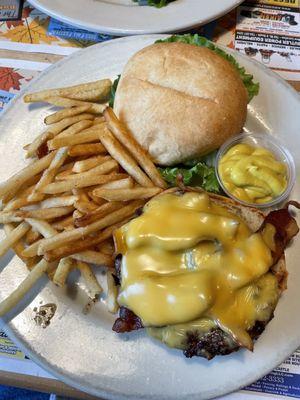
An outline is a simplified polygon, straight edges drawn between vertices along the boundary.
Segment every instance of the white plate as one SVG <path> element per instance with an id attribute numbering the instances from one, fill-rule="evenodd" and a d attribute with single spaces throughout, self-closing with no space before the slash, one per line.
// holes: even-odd
<path id="1" fill-rule="evenodd" d="M 215 19 L 228 12 L 232 9 L 240 4 L 243 0 L 177 0 L 166 7 L 158 9 L 154 7 L 144 6 L 139 6 L 130 0 L 28 0 L 32 5 L 51 16 L 69 24 L 93 31 L 120 36 L 138 34 L 147 34 L 173 32 L 183 30 L 200 25 Z"/>
<path id="2" fill-rule="evenodd" d="M 216 358 L 211 362 L 201 359 L 185 359 L 180 351 L 170 350 L 149 338 L 142 332 L 123 335 L 118 335 L 110 331 L 114 318 L 106 312 L 103 304 L 98 304 L 90 315 L 86 316 L 81 312 L 87 298 L 80 283 L 73 283 L 71 289 L 61 290 L 45 280 L 40 283 L 41 293 L 34 299 L 37 289 L 27 296 L 25 310 L 5 325 L 5 330 L 32 359 L 60 379 L 73 386 L 89 393 L 111 399 L 160 399 L 203 400 L 235 390 L 258 379 L 279 364 L 300 345 L 300 321 L 299 317 L 300 287 L 299 261 L 300 253 L 300 236 L 287 251 L 287 264 L 290 272 L 288 289 L 281 299 L 275 313 L 275 317 L 257 342 L 253 353 L 243 350 L 229 356 Z M 249 105 L 247 129 L 278 135 L 293 153 L 297 164 L 298 180 L 292 197 L 300 200 L 300 153 L 292 150 L 300 149 L 300 120 L 297 112 L 300 108 L 299 96 L 290 86 L 262 65 L 236 53 L 237 60 L 249 70 L 261 84 L 260 94 Z M 26 92 L 114 76 L 119 73 L 130 56 L 162 36 L 141 36 L 115 40 L 91 47 L 75 54 L 51 67 L 30 84 Z M 1 181 L 24 165 L 22 147 L 43 129 L 42 119 L 50 112 L 50 107 L 23 104 L 21 97 L 16 97 L 0 120 L 0 177 Z M 8 264 L 0 274 L 0 300 L 7 296 L 27 274 L 26 268 L 18 259 L 8 256 L 2 263 L 3 267 Z M 57 303 L 57 311 L 49 327 L 45 329 L 38 327 L 33 320 L 33 309 L 41 303 Z"/>

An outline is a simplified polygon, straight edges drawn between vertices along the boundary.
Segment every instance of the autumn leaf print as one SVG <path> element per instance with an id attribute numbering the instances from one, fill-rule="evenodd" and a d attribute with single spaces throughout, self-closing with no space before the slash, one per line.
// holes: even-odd
<path id="1" fill-rule="evenodd" d="M 20 90 L 20 80 L 24 77 L 17 72 L 12 68 L 2 67 L 0 69 L 0 89 L 3 90 L 9 91 L 11 89 Z"/>
<path id="2" fill-rule="evenodd" d="M 29 43 L 37 44 L 44 43 L 50 44 L 58 39 L 47 34 L 48 20 L 40 20 L 39 18 L 35 18 L 30 24 L 27 23 L 23 25 L 20 25 L 11 29 L 3 35 L 14 42 Z"/>
<path id="3" fill-rule="evenodd" d="M 22 14 L 22 19 L 14 21 L 7 21 L 6 24 L 8 29 L 22 25 L 24 25 L 26 18 L 28 18 L 31 12 L 32 10 L 33 12 L 33 8 L 32 8 L 28 6 L 24 8 Z"/>

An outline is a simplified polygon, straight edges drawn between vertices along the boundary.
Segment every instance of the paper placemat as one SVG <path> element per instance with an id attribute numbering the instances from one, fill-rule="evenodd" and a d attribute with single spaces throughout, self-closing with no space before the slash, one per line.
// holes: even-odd
<path id="1" fill-rule="evenodd" d="M 196 30 L 196 33 L 202 34 L 218 43 L 242 52 L 273 69 L 286 79 L 293 80 L 300 80 L 300 15 L 299 0 L 248 0 L 235 10 L 216 21 Z M 111 39 L 110 35 L 102 35 L 69 26 L 45 15 L 25 2 L 22 14 L 22 19 L 18 21 L 0 21 L 0 50 L 15 50 L 27 52 L 38 52 L 62 55 L 67 55 L 81 48 L 103 41 Z M 225 400 L 272 399 L 291 397 L 300 398 L 300 348 L 285 363 L 263 378 L 241 391 L 224 397 Z M 0 112 L 14 96 L 36 76 L 51 64 L 48 63 L 0 58 Z M 4 333 L 0 331 L 0 370 L 54 379 L 54 378 L 27 358 L 10 340 Z M 0 19 L 1 17 L 1 0 L 0 2 Z"/>

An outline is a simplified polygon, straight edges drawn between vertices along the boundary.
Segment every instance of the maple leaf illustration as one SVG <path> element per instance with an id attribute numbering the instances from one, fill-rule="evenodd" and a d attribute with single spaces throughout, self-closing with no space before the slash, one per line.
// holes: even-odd
<path id="1" fill-rule="evenodd" d="M 28 18 L 30 14 L 30 13 L 35 9 L 29 6 L 27 6 L 23 8 L 22 15 L 22 19 L 24 19 Z"/>
<path id="2" fill-rule="evenodd" d="M 16 26 L 24 25 L 26 17 L 27 18 L 28 18 L 31 12 L 32 10 L 33 12 L 33 8 L 32 8 L 28 6 L 24 8 L 22 14 L 22 19 L 14 21 L 7 21 L 6 24 L 8 28 L 9 29 L 13 27 L 18 27 Z"/>
<path id="3" fill-rule="evenodd" d="M 8 91 L 11 89 L 20 90 L 20 80 L 24 77 L 17 72 L 12 68 L 2 67 L 0 69 L 0 89 Z"/>
<path id="4" fill-rule="evenodd" d="M 57 41 L 57 38 L 47 35 L 47 28 L 49 23 L 48 19 L 40 20 L 40 18 L 36 18 L 29 24 L 20 25 L 11 29 L 7 32 L 2 35 L 14 42 L 29 43 L 37 44 L 44 43 L 50 44 L 55 41 Z"/>

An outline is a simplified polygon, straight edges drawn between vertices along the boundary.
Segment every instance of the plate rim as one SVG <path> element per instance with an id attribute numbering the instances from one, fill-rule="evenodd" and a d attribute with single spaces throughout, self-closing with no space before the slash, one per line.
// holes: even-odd
<path id="1" fill-rule="evenodd" d="M 22 339 L 18 337 L 18 332 L 15 328 L 11 326 L 11 322 L 4 322 L 3 326 L 0 324 L 1 329 L 12 339 L 29 358 L 46 371 L 61 381 L 78 390 L 99 397 L 99 395 L 105 399 L 118 400 L 139 399 L 142 397 L 133 396 L 111 391 L 109 392 L 98 389 L 89 388 L 79 383 L 74 379 L 69 377 L 56 371 L 54 366 L 51 366 L 48 361 L 43 359 L 31 349 L 27 348 Z M 0 125 L 5 114 L 11 111 L 15 104 L 26 92 L 30 91 L 30 87 L 40 80 L 51 71 L 70 60 L 79 57 L 79 58 L 92 47 L 103 47 L 108 46 L 112 43 L 120 43 L 129 41 L 153 39 L 153 41 L 170 35 L 154 34 L 152 35 L 139 35 L 110 40 L 105 42 L 99 43 L 74 53 L 69 56 L 62 59 L 43 71 L 15 96 L 5 109 L 0 118 Z M 255 65 L 269 75 L 285 88 L 300 104 L 300 97 L 298 92 L 286 81 L 273 71 L 261 63 L 233 50 L 218 44 L 218 47 L 222 48 L 229 53 L 233 54 L 238 53 L 240 57 Z M 231 391 L 223 390 L 206 398 L 209 399 L 219 396 L 225 395 L 239 390 L 244 387 L 249 385 L 272 371 L 286 359 L 288 355 L 283 355 L 276 361 L 276 365 L 265 368 L 263 374 L 261 371 L 253 377 L 241 385 L 237 385 Z M 295 346 L 293 345 L 289 351 L 289 355 L 296 351 L 300 343 L 300 332 L 299 335 L 299 343 Z M 191 394 L 186 398 L 192 400 L 197 398 L 197 394 Z M 146 399 L 157 399 L 157 397 L 147 395 Z M 164 397 L 164 399 L 171 400 L 171 397 Z"/>
<path id="2" fill-rule="evenodd" d="M 67 24 L 72 25 L 78 28 L 100 33 L 101 34 L 108 34 L 114 36 L 148 35 L 153 34 L 159 34 L 175 32 L 181 32 L 188 29 L 192 29 L 201 26 L 217 19 L 228 13 L 240 5 L 245 0 L 233 0 L 233 3 L 220 12 L 214 14 L 207 18 L 197 18 L 187 23 L 174 23 L 174 25 L 167 28 L 162 27 L 160 30 L 154 28 L 138 29 L 133 28 L 129 29 L 120 27 L 117 28 L 103 25 L 90 24 L 79 19 L 69 17 L 65 14 L 60 14 L 54 10 L 42 5 L 39 0 L 28 0 L 29 3 L 37 9 L 53 18 L 57 19 Z"/>

